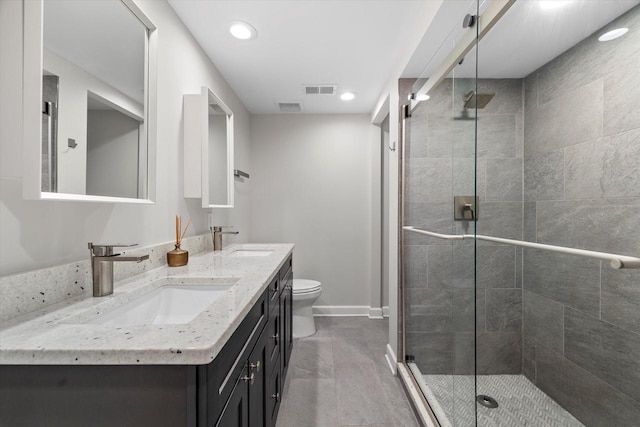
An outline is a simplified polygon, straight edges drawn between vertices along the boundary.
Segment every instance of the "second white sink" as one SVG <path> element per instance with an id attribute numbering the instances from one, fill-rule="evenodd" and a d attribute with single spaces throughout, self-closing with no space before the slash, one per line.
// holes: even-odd
<path id="1" fill-rule="evenodd" d="M 213 302 L 225 294 L 233 285 L 215 284 L 217 285 L 168 285 L 162 286 L 139 297 L 121 306 L 108 311 L 85 322 L 89 324 L 120 325 L 167 324 L 182 324 L 190 322 Z"/>

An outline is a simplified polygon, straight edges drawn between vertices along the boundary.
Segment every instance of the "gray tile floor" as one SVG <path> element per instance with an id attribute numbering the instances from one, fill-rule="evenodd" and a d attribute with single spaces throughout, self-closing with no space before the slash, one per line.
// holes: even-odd
<path id="1" fill-rule="evenodd" d="M 335 427 L 339 426 L 418 427 L 417 423 L 398 378 L 391 373 L 384 356 L 388 337 L 388 320 L 371 320 L 365 317 L 316 317 L 316 325 L 318 330 L 315 335 L 294 341 L 294 346 L 277 423 L 277 427 Z"/>

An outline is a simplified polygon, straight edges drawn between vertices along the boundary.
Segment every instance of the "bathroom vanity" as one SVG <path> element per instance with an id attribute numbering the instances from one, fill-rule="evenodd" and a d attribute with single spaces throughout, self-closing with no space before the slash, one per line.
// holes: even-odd
<path id="1" fill-rule="evenodd" d="M 51 307 L 39 313 L 25 316 L 5 324 L 0 334 L 0 425 L 23 426 L 37 425 L 94 426 L 275 426 L 292 347 L 291 308 L 293 244 L 235 245 L 219 253 L 207 253 L 192 257 L 188 266 L 176 268 L 161 267 L 116 285 L 113 296 L 98 298 L 87 298 Z M 196 316 L 182 323 L 174 316 L 149 324 L 130 309 L 161 288 L 187 289 L 220 291 Z"/>

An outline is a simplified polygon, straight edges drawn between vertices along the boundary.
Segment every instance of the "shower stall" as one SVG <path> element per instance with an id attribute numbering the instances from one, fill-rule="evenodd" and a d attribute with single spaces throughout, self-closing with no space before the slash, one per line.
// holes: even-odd
<path id="1" fill-rule="evenodd" d="M 640 136 L 640 1 L 508 1 L 469 1 L 468 16 L 452 29 L 419 78 L 400 81 L 400 99 L 407 99 L 402 126 L 401 162 L 400 321 L 401 342 L 399 358 L 419 396 L 414 402 L 427 412 L 424 422 L 447 427 L 488 426 L 549 426 L 628 427 L 640 425 Z"/>

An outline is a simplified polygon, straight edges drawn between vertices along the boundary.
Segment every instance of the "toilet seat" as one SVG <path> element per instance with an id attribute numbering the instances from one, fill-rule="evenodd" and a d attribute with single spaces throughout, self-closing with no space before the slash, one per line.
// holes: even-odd
<path id="1" fill-rule="evenodd" d="M 317 281 L 313 280 L 305 279 L 294 279 L 293 282 L 292 292 L 297 295 L 317 292 L 317 291 L 321 289 L 321 283 Z"/>

